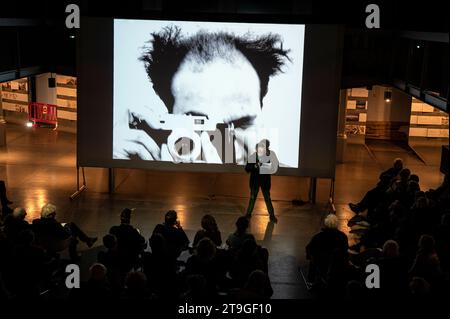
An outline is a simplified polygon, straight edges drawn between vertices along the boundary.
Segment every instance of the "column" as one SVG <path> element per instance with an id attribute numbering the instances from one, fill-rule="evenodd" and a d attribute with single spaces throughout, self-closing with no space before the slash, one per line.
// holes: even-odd
<path id="1" fill-rule="evenodd" d="M 347 137 L 345 131 L 346 114 L 347 96 L 348 94 L 347 89 L 340 90 L 339 106 L 338 115 L 337 136 L 336 155 L 336 159 L 337 163 L 344 163 L 344 157 Z"/>

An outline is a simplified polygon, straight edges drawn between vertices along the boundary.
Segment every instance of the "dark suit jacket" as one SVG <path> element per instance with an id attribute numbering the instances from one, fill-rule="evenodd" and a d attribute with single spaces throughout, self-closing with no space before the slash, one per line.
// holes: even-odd
<path id="1" fill-rule="evenodd" d="M 260 187 L 263 189 L 270 189 L 271 185 L 271 174 L 261 174 L 260 167 L 256 165 L 260 160 L 255 152 L 249 156 L 245 169 L 247 173 L 250 173 L 250 179 L 249 184 L 250 188 Z M 267 159 L 261 160 L 261 162 L 268 163 L 272 164 L 278 167 L 278 160 L 274 151 L 270 151 L 270 154 Z"/>

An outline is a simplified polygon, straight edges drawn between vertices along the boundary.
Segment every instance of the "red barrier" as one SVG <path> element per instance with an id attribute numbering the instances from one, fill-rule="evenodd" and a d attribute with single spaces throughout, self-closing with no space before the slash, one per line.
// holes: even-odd
<path id="1" fill-rule="evenodd" d="M 29 113 L 29 121 L 33 123 L 34 127 L 38 124 L 46 124 L 57 125 L 57 107 L 56 105 L 33 102 L 29 104 L 28 115 Z"/>

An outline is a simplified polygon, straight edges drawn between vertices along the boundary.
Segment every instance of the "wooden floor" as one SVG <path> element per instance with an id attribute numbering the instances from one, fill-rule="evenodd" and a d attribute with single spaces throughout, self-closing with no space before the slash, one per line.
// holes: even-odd
<path id="1" fill-rule="evenodd" d="M 120 210 L 125 207 L 136 207 L 133 223 L 139 227 L 144 236 L 148 238 L 155 225 L 162 221 L 164 213 L 171 208 L 176 210 L 188 235 L 192 239 L 199 226 L 201 217 L 207 213 L 215 215 L 224 237 L 233 230 L 236 218 L 244 213 L 248 199 L 248 177 L 244 174 L 186 173 L 116 169 L 115 192 L 108 194 L 108 173 L 106 169 L 86 168 L 87 189 L 77 200 L 69 201 L 69 195 L 75 191 L 76 181 L 75 156 L 76 150 L 76 135 L 44 129 L 33 129 L 7 124 L 7 146 L 0 149 L 0 178 L 6 181 L 9 196 L 14 202 L 13 207 L 22 206 L 26 208 L 30 220 L 39 216 L 40 207 L 49 201 L 58 206 L 58 216 L 61 221 L 76 221 L 89 235 L 103 237 L 111 226 L 118 223 Z M 292 206 L 291 200 L 297 198 L 307 199 L 308 179 L 295 177 L 273 177 L 272 190 L 275 210 L 280 222 L 275 225 L 269 223 L 263 199 L 259 199 L 255 207 L 255 213 L 251 223 L 251 230 L 259 242 L 270 250 L 269 270 L 276 298 L 308 298 L 308 293 L 298 272 L 298 266 L 306 263 L 304 249 L 311 236 L 319 230 L 329 194 L 330 181 L 318 180 L 317 205 Z M 425 163 L 412 159 L 406 152 L 381 145 L 379 149 L 370 152 L 360 143 L 350 141 L 347 146 L 345 163 L 337 166 L 335 199 L 342 230 L 349 232 L 346 222 L 352 215 L 347 206 L 348 201 L 358 201 L 368 188 L 374 185 L 381 170 L 387 168 L 395 157 L 404 157 L 408 166 L 421 177 L 422 188 L 436 187 L 442 179 L 436 163 Z M 85 256 L 95 256 L 94 252 L 99 249 L 100 242 L 97 247 L 85 252 Z"/>

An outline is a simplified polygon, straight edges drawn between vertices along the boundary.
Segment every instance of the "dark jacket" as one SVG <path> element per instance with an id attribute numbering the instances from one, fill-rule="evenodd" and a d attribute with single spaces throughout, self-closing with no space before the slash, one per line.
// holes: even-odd
<path id="1" fill-rule="evenodd" d="M 347 251 L 348 247 L 348 238 L 344 233 L 339 230 L 335 229 L 323 229 L 319 234 L 314 235 L 310 242 L 306 247 L 306 252 L 308 257 L 312 257 L 324 255 L 330 256 L 334 252 L 337 250 L 343 251 Z"/>
<path id="2" fill-rule="evenodd" d="M 189 240 L 183 229 L 180 226 L 180 228 L 163 224 L 159 224 L 154 228 L 153 234 L 158 233 L 162 235 L 165 239 L 167 243 L 169 252 L 173 258 L 177 259 L 183 250 L 187 249 L 189 244 Z"/>
<path id="3" fill-rule="evenodd" d="M 144 250 L 145 246 L 145 238 L 141 236 L 137 229 L 131 225 L 127 224 L 120 224 L 120 225 L 111 227 L 109 233 L 117 237 L 118 250 L 119 258 L 120 258 L 123 269 L 129 269 L 135 265 L 139 257 L 139 254 Z"/>
<path id="4" fill-rule="evenodd" d="M 266 160 L 260 160 L 256 152 L 250 155 L 246 164 L 245 169 L 247 173 L 250 173 L 250 179 L 249 184 L 250 188 L 255 188 L 260 187 L 263 189 L 270 189 L 271 185 L 271 174 L 261 174 L 260 166 L 261 162 L 269 163 L 278 167 L 278 160 L 274 151 L 270 151 L 270 154 Z"/>
<path id="5" fill-rule="evenodd" d="M 55 219 L 53 218 L 41 218 L 33 220 L 32 225 L 32 229 L 38 237 L 42 237 L 53 238 L 57 240 L 64 240 L 70 237 L 70 232 Z"/>

